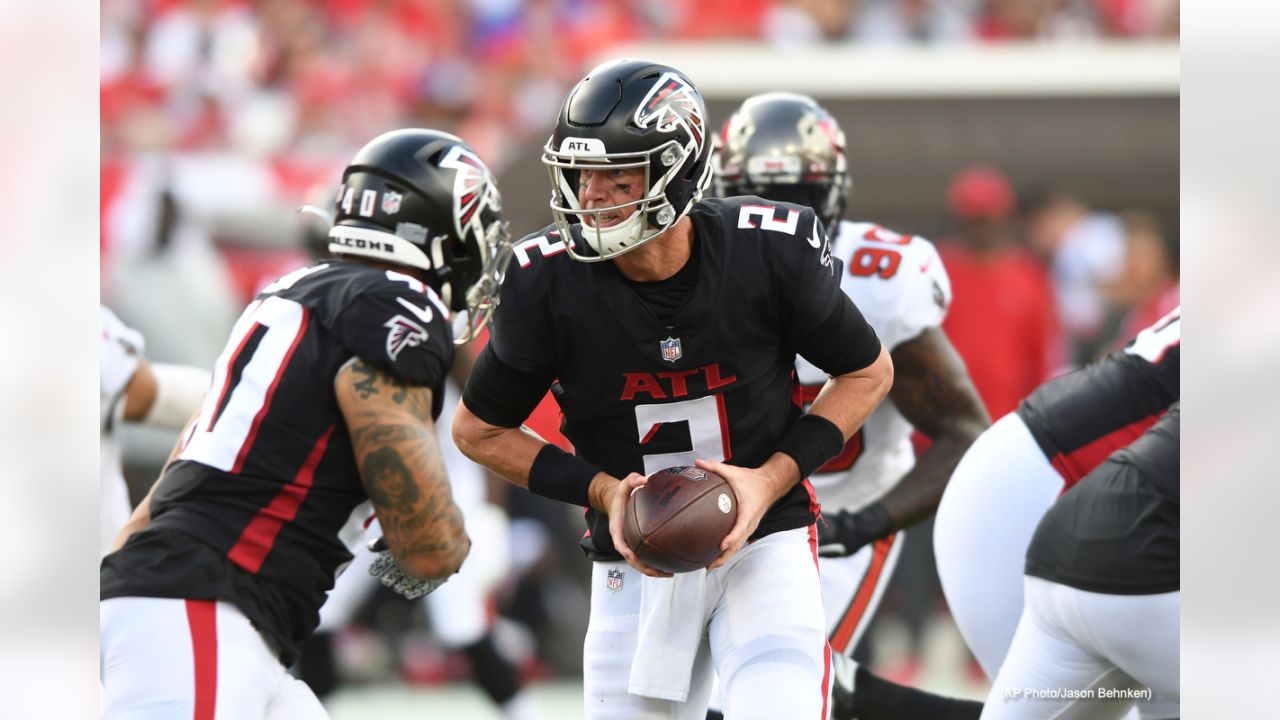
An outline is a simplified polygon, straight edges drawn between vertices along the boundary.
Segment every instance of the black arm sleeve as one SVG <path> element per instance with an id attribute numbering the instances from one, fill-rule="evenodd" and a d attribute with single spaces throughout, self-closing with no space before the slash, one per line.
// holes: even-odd
<path id="1" fill-rule="evenodd" d="M 803 337 L 797 349 L 800 355 L 817 367 L 833 377 L 860 370 L 872 364 L 879 356 L 881 344 L 874 330 L 848 296 L 841 293 L 842 299 L 824 321 Z"/>
<path id="2" fill-rule="evenodd" d="M 500 427 L 514 428 L 520 426 L 538 405 L 550 385 L 553 378 L 522 371 L 503 363 L 494 352 L 492 344 L 488 344 L 481 351 L 464 389 L 462 399 L 469 411 L 488 424 Z"/>

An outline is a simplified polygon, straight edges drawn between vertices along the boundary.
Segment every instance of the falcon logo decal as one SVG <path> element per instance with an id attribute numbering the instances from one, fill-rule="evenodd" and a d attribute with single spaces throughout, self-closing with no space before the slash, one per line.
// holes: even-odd
<path id="1" fill-rule="evenodd" d="M 689 133 L 694 143 L 694 155 L 701 152 L 705 135 L 705 122 L 701 103 L 697 91 L 683 78 L 673 73 L 667 72 L 662 75 L 637 109 L 634 119 L 639 127 L 654 125 L 659 132 L 672 132 L 678 127 L 684 127 Z"/>
<path id="2" fill-rule="evenodd" d="M 388 334 L 386 340 L 386 351 L 391 360 L 395 361 L 398 355 L 404 348 L 417 346 L 428 339 L 429 334 L 420 324 L 402 315 L 398 314 L 384 323 L 384 327 L 388 328 Z"/>
<path id="3" fill-rule="evenodd" d="M 453 146 L 439 164 L 443 168 L 456 170 L 453 191 L 454 206 L 453 210 L 455 229 L 459 237 L 466 237 L 466 228 L 474 223 L 475 237 L 484 238 L 484 229 L 479 221 L 480 211 L 487 205 L 494 210 L 498 210 L 498 198 L 491 173 L 477 155 L 460 146 Z"/>

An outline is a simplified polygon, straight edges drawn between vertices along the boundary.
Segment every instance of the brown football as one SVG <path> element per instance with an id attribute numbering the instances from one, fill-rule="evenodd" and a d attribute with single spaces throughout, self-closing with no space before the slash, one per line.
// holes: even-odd
<path id="1" fill-rule="evenodd" d="M 643 562 L 656 569 L 673 573 L 687 572 L 707 566 L 721 554 L 720 544 L 736 522 L 737 500 L 732 488 L 722 476 L 695 467 L 677 466 L 658 471 L 650 476 L 647 484 L 634 491 L 628 499 L 624 520 L 624 535 L 627 543 Z"/>

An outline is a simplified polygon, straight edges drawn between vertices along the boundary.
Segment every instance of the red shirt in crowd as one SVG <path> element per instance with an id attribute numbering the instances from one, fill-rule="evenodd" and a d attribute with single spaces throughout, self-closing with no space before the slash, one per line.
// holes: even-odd
<path id="1" fill-rule="evenodd" d="M 1062 349 L 1049 277 L 1043 266 L 1023 251 L 1012 248 L 980 256 L 959 241 L 940 243 L 938 248 L 952 285 L 953 300 L 943 325 L 945 332 L 967 365 L 969 373 L 992 418 L 997 419 L 1010 412 L 1061 364 Z"/>

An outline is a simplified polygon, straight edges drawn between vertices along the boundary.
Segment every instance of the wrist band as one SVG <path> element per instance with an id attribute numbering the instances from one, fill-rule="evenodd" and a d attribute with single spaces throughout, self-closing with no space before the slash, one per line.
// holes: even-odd
<path id="1" fill-rule="evenodd" d="M 792 427 L 779 443 L 776 450 L 789 456 L 794 460 L 800 471 L 800 480 L 807 478 L 842 451 L 845 443 L 843 434 L 837 426 L 826 418 L 811 414 L 804 414 Z"/>
<path id="2" fill-rule="evenodd" d="M 528 489 L 535 494 L 551 499 L 584 507 L 589 507 L 588 490 L 595 475 L 600 472 L 598 468 L 552 444 L 547 444 L 539 452 L 530 469 L 528 479 Z"/>

